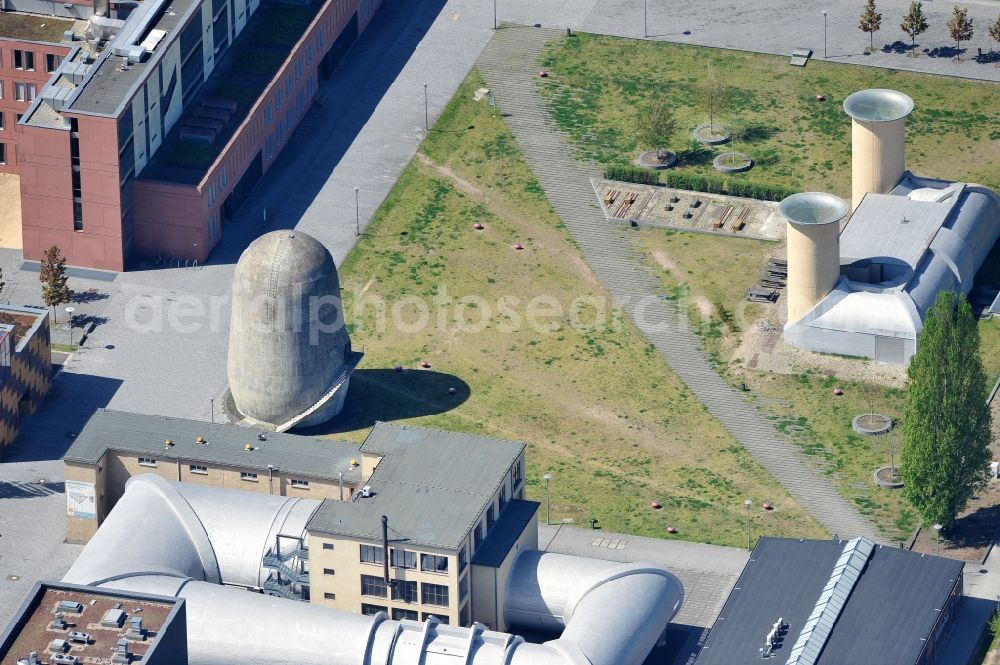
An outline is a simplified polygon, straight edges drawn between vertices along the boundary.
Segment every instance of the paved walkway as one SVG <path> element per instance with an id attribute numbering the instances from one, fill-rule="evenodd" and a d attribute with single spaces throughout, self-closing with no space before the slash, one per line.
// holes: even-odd
<path id="1" fill-rule="evenodd" d="M 923 72 L 966 78 L 1000 81 L 1000 67 L 974 61 L 979 48 L 985 53 L 1000 48 L 988 35 L 987 28 L 1000 14 L 1000 0 L 977 0 L 961 2 L 924 2 L 923 9 L 930 27 L 917 41 L 918 58 L 910 58 L 896 48 L 910 40 L 899 28 L 911 0 L 878 0 L 878 10 L 883 14 L 882 29 L 874 35 L 875 54 L 864 55 L 870 38 L 857 27 L 865 0 L 826 0 L 822 2 L 791 2 L 787 0 L 703 0 L 685 3 L 635 0 L 548 0 L 544 3 L 519 0 L 497 0 L 499 20 L 524 25 L 539 23 L 546 27 L 555 27 L 623 37 L 644 38 L 643 13 L 646 8 L 646 38 L 657 40 L 788 56 L 794 47 L 812 48 L 815 60 L 824 58 L 824 31 L 826 39 L 826 60 L 852 64 Z M 974 38 L 963 46 L 963 62 L 955 62 L 948 50 L 955 47 L 946 26 L 955 3 L 966 8 L 974 24 Z M 827 11 L 825 32 L 823 10 Z"/>
<path id="2" fill-rule="evenodd" d="M 771 422 L 721 379 L 701 351 L 699 341 L 690 330 L 684 316 L 658 296 L 662 285 L 640 266 L 641 252 L 631 245 L 623 228 L 608 224 L 598 205 L 589 178 L 600 175 L 597 165 L 580 163 L 571 155 L 564 138 L 551 121 L 535 88 L 536 59 L 544 44 L 561 33 L 537 28 L 511 28 L 498 31 L 478 62 L 507 119 L 521 149 L 557 213 L 566 224 L 595 273 L 673 369 L 707 408 L 768 472 L 772 474 L 821 525 L 843 537 L 875 536 L 875 527 L 838 493 L 832 484 L 807 465 L 793 445 L 778 436 Z"/>

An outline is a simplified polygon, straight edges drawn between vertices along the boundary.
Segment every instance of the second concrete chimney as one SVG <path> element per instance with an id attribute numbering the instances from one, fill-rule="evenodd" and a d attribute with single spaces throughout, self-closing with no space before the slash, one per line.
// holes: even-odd
<path id="1" fill-rule="evenodd" d="M 868 192 L 886 194 L 901 180 L 905 167 L 905 118 L 913 111 L 914 103 L 909 96 L 897 91 L 885 89 L 871 89 L 852 93 L 844 102 L 844 110 L 852 119 L 852 191 L 851 210 L 855 210 Z"/>

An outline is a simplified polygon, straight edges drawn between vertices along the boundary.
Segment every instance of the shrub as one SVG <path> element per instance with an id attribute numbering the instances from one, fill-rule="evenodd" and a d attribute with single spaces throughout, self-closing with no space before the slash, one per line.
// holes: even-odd
<path id="1" fill-rule="evenodd" d="M 666 176 L 666 185 L 671 188 L 743 197 L 754 198 L 760 200 L 779 201 L 794 193 L 795 190 L 779 185 L 754 183 L 739 179 L 730 179 L 709 175 L 702 175 L 679 172 L 668 172 Z"/>
<path id="2" fill-rule="evenodd" d="M 605 179 L 642 184 L 654 185 L 659 184 L 659 174 L 655 171 L 644 168 L 632 166 L 610 166 L 605 169 L 604 175 Z"/>

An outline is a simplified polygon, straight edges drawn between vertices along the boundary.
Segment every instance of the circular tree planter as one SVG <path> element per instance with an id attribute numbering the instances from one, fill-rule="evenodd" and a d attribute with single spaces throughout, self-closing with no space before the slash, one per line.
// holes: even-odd
<path id="1" fill-rule="evenodd" d="M 874 473 L 874 482 L 880 487 L 888 489 L 897 489 L 903 487 L 903 481 L 896 468 L 885 466 L 877 469 Z"/>
<path id="2" fill-rule="evenodd" d="M 712 126 L 705 124 L 697 126 L 691 135 L 700 143 L 706 145 L 717 145 L 725 143 L 729 141 L 731 137 L 731 133 L 723 127 L 716 127 L 714 133 L 710 131 Z"/>
<path id="3" fill-rule="evenodd" d="M 670 151 L 665 151 L 665 158 L 661 160 L 656 150 L 650 150 L 642 153 L 637 160 L 638 165 L 644 167 L 659 170 L 671 168 L 676 165 L 678 160 L 676 154 Z"/>
<path id="4" fill-rule="evenodd" d="M 729 151 L 717 156 L 713 161 L 713 165 L 716 170 L 725 173 L 737 173 L 747 171 L 753 167 L 753 160 L 747 155 L 741 152 Z"/>
<path id="5" fill-rule="evenodd" d="M 852 421 L 852 428 L 855 432 L 865 436 L 872 436 L 884 434 L 888 432 L 892 429 L 893 425 L 892 419 L 887 416 L 880 414 L 864 414 L 855 417 Z"/>

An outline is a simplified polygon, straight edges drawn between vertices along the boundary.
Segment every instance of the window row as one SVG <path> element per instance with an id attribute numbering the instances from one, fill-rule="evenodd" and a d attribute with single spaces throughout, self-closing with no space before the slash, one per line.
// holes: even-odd
<path id="1" fill-rule="evenodd" d="M 399 621 L 405 619 L 416 621 L 420 620 L 416 611 L 400 608 L 393 608 L 391 614 L 393 620 Z M 369 604 L 362 604 L 362 614 L 369 615 L 374 615 L 380 612 L 389 613 L 389 608 L 384 606 Z M 433 617 L 443 624 L 449 624 L 449 619 L 447 616 L 425 612 L 421 614 L 424 622 Z M 335 594 L 325 594 L 325 596 L 332 596 Z"/>
<path id="2" fill-rule="evenodd" d="M 420 603 L 444 607 L 449 607 L 449 586 L 427 583 L 420 583 L 416 581 L 400 580 L 394 580 L 392 584 L 392 599 L 408 603 L 418 603 L 418 587 Z M 388 597 L 386 580 L 382 576 L 361 575 L 361 595 L 384 598 Z"/>
<path id="3" fill-rule="evenodd" d="M 194 464 L 188 464 L 190 473 L 205 475 L 208 473 L 208 467 L 204 465 Z M 258 482 L 258 472 L 240 471 L 240 479 L 245 481 L 254 482 Z M 157 461 L 155 458 L 143 457 L 137 457 L 138 465 L 152 467 L 157 467 Z M 298 479 L 289 479 L 289 483 L 293 487 L 305 489 L 309 489 L 309 481 Z M 1 158 L 0 163 L 4 163 Z"/>
<path id="4" fill-rule="evenodd" d="M 425 572 L 442 573 L 447 573 L 449 568 L 448 556 L 420 553 L 420 570 Z M 403 550 L 395 548 L 390 548 L 390 565 L 398 568 L 417 569 L 417 553 L 409 550 Z M 378 546 L 361 544 L 360 549 L 360 562 L 378 565 L 382 565 L 384 561 L 383 549 Z"/>

